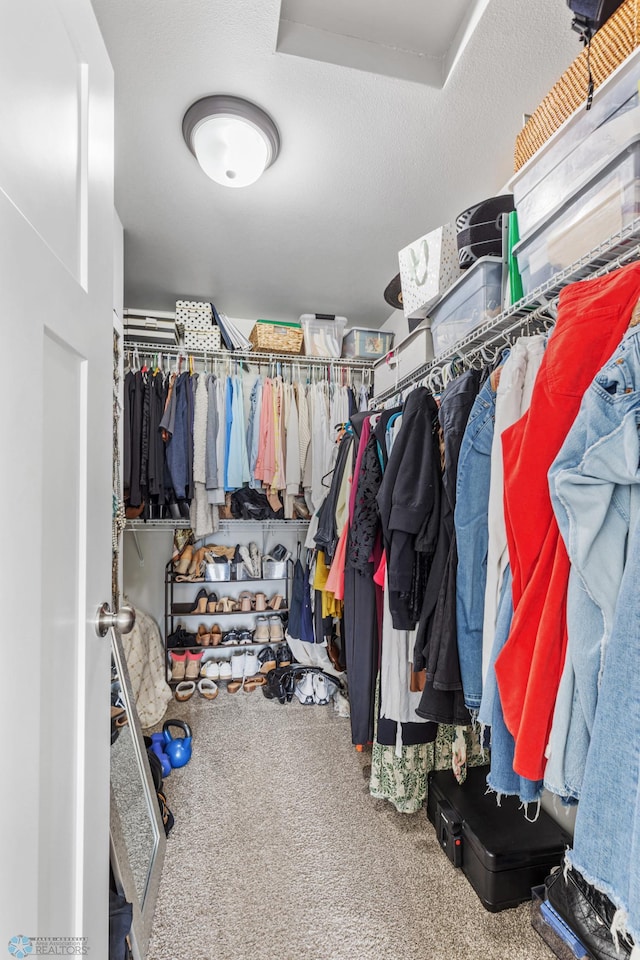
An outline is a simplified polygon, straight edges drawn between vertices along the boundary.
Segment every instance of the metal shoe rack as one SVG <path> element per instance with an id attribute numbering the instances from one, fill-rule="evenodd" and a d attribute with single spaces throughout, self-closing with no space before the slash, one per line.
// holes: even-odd
<path id="1" fill-rule="evenodd" d="M 401 379 L 392 387 L 374 396 L 373 406 L 381 406 L 407 389 L 422 383 L 429 388 L 446 385 L 448 378 L 455 374 L 458 365 L 465 366 L 486 362 L 488 349 L 497 351 L 511 344 L 516 337 L 548 328 L 554 323 L 556 306 L 561 290 L 570 283 L 604 275 L 640 258 L 640 218 L 636 218 L 629 226 L 614 234 L 583 257 L 555 275 L 512 306 L 502 311 L 499 315 L 476 328 L 446 351 Z"/>
<path id="2" fill-rule="evenodd" d="M 176 581 L 172 559 L 165 567 L 165 595 L 164 634 L 167 681 L 174 684 L 178 681 L 170 681 L 170 650 L 203 650 L 203 662 L 209 659 L 228 659 L 235 650 L 257 650 L 269 645 L 274 646 L 284 643 L 286 639 L 244 643 L 225 643 L 215 646 L 168 647 L 168 638 L 180 624 L 189 632 L 195 634 L 201 622 L 210 630 L 216 622 L 221 628 L 223 637 L 233 627 L 241 625 L 240 629 L 248 629 L 253 626 L 257 617 L 288 613 L 290 593 L 289 583 L 291 576 L 292 560 L 284 561 L 284 576 L 219 580 Z M 268 608 L 264 611 L 245 611 L 202 613 L 192 612 L 198 591 L 204 588 L 209 595 L 213 591 L 221 601 L 222 596 L 237 600 L 243 590 L 266 592 L 270 584 L 284 584 L 284 606 L 277 610 Z M 176 604 L 176 593 L 186 599 Z"/>

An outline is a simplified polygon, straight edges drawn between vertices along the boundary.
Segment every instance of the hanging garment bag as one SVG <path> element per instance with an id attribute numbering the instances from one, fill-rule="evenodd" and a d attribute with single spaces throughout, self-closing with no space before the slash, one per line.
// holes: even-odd
<path id="1" fill-rule="evenodd" d="M 503 796 L 499 807 L 494 793 L 487 794 L 486 779 L 489 767 L 469 768 L 464 784 L 460 786 L 450 770 L 433 772 L 429 775 L 427 816 L 434 826 L 441 847 L 454 865 L 461 868 L 487 910 L 496 912 L 519 904 L 530 899 L 532 887 L 542 884 L 552 868 L 560 863 L 566 846 L 570 844 L 570 837 L 541 809 L 534 823 L 526 819 L 518 798 Z M 534 814 L 536 804 L 530 804 L 530 816 Z"/>

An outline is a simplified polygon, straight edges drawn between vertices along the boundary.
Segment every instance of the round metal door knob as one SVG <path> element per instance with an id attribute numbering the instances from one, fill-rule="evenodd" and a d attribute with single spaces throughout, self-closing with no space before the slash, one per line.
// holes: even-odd
<path id="1" fill-rule="evenodd" d="M 98 611 L 96 623 L 96 631 L 99 637 L 104 637 L 108 633 L 109 629 L 113 628 L 120 634 L 126 634 L 130 633 L 134 626 L 136 617 L 135 610 L 131 607 L 126 605 L 120 608 L 119 612 L 112 612 L 109 603 L 105 602 L 101 606 Z"/>

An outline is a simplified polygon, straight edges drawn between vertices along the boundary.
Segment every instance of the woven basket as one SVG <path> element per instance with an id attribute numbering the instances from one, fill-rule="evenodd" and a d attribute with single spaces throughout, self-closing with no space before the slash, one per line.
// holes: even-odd
<path id="1" fill-rule="evenodd" d="M 303 341 L 303 332 L 300 324 L 291 324 L 258 320 L 249 335 L 249 339 L 256 351 L 260 352 L 293 354 L 298 355 L 302 353 Z"/>
<path id="2" fill-rule="evenodd" d="M 517 136 L 515 147 L 514 168 L 517 172 L 550 137 L 574 111 L 586 103 L 588 83 L 587 54 L 586 48 L 578 56 L 547 95 Z M 591 41 L 590 58 L 591 73 L 596 89 L 640 44 L 640 0 L 626 0 L 596 33 Z"/>

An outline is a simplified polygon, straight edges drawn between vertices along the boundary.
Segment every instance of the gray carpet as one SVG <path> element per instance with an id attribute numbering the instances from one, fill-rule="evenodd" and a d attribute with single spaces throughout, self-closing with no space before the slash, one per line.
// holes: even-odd
<path id="1" fill-rule="evenodd" d="M 150 960 L 404 960 L 546 960 L 553 956 L 530 926 L 528 905 L 496 915 L 486 912 L 463 875 L 454 869 L 441 851 L 425 814 L 399 815 L 389 803 L 370 798 L 362 770 L 371 757 L 356 753 L 350 742 L 349 720 L 338 717 L 330 707 L 283 706 L 265 699 L 260 691 L 230 695 L 223 689 L 215 702 L 204 701 L 196 694 L 187 704 L 170 703 L 168 714 L 188 720 L 194 733 L 194 756 L 187 766 L 173 772 L 164 785 L 177 823 L 168 840 L 164 870 L 148 956 Z"/>

